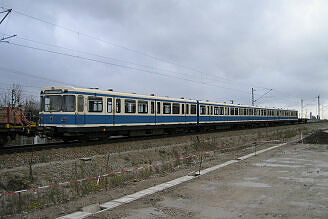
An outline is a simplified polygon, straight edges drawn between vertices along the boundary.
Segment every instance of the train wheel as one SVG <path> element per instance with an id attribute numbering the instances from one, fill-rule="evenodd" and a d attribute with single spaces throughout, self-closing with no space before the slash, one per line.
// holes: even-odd
<path id="1" fill-rule="evenodd" d="M 0 138 L 0 147 L 1 147 L 5 146 L 8 142 L 8 137 L 5 135 L 1 135 Z"/>

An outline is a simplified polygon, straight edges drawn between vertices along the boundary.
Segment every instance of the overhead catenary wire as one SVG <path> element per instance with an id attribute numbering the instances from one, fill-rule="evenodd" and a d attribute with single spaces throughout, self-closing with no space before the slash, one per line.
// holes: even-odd
<path id="1" fill-rule="evenodd" d="M 45 77 L 34 74 L 29 73 L 16 70 L 1 66 L 0 67 L 0 71 L 7 72 L 19 75 L 25 75 L 23 76 L 34 77 L 43 80 L 60 84 L 63 84 L 71 86 L 79 87 L 82 85 L 78 85 L 66 82 L 60 81 Z"/>
<path id="2" fill-rule="evenodd" d="M 79 36 L 84 36 L 88 38 L 96 40 L 103 43 L 117 47 L 123 49 L 154 59 L 158 61 L 164 62 L 184 68 L 201 74 L 205 74 L 206 73 L 202 71 L 189 66 L 183 65 L 170 60 L 163 59 L 138 50 L 130 48 L 126 46 L 119 45 L 119 44 L 107 41 L 95 36 L 75 30 L 71 28 L 51 22 L 28 14 L 14 9 L 12 11 L 18 14 L 47 24 L 50 25 L 60 28 L 78 35 Z M 233 82 L 233 80 L 225 78 L 220 76 L 208 74 L 206 74 L 206 77 L 213 78 L 219 78 L 222 80 Z M 256 86 L 256 87 L 264 89 L 269 90 L 269 88 L 262 87 Z"/>
<path id="3" fill-rule="evenodd" d="M 67 53 L 55 51 L 47 49 L 31 46 L 15 43 L 11 42 L 7 42 L 7 44 L 21 47 L 40 51 L 54 54 L 61 55 L 73 58 L 75 58 L 88 61 L 100 63 L 104 64 L 128 69 L 133 70 L 150 73 L 151 74 L 159 75 L 164 77 L 171 78 L 169 77 L 175 78 L 181 80 L 188 81 L 192 83 L 202 84 L 203 85 L 217 87 L 224 89 L 227 89 L 237 91 L 243 93 L 245 93 L 245 91 L 234 88 L 225 87 L 207 83 L 187 78 L 184 78 L 173 75 L 169 75 L 161 73 L 157 71 L 147 70 L 133 67 L 126 65 L 105 61 L 95 59 Z"/>

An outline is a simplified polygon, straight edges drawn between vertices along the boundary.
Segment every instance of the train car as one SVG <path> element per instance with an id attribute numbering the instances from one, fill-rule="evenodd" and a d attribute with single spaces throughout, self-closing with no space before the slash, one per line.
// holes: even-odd
<path id="1" fill-rule="evenodd" d="M 36 125 L 34 122 L 28 121 L 21 107 L 11 107 L 7 106 L 9 107 L 0 107 L 0 147 L 1 147 L 7 144 L 8 140 L 12 140 L 16 138 L 16 135 L 32 136 L 35 135 L 36 131 Z"/>
<path id="2" fill-rule="evenodd" d="M 241 105 L 226 104 L 211 102 L 199 101 L 199 123 L 202 124 L 209 125 L 207 124 L 227 123 L 256 124 L 259 123 L 273 124 L 271 123 L 294 123 L 298 121 L 298 112 L 291 110 L 287 110 L 268 108 L 263 108 L 251 106 Z"/>
<path id="3" fill-rule="evenodd" d="M 158 134 L 190 130 L 196 130 L 202 127 L 213 127 L 218 126 L 222 127 L 223 124 L 241 123 L 246 124 L 262 122 L 297 122 L 297 111 L 281 110 L 210 102 L 164 97 L 160 97 L 152 95 L 142 95 L 94 89 L 77 88 L 69 87 L 48 87 L 41 90 L 41 108 L 39 116 L 39 126 L 46 135 L 53 138 L 59 138 L 63 140 L 106 137 L 116 135 L 141 135 Z"/>

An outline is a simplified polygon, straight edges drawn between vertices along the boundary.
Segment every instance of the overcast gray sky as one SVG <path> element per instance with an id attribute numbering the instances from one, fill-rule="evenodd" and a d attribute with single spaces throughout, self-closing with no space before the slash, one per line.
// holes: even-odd
<path id="1" fill-rule="evenodd" d="M 17 37 L 11 38 L 8 43 L 0 43 L 0 60 L 1 92 L 12 83 L 22 84 L 26 93 L 37 96 L 41 87 L 56 85 L 69 85 L 83 87 L 98 87 L 102 89 L 112 88 L 117 91 L 138 93 L 216 101 L 250 104 L 251 98 L 251 87 L 255 88 L 255 99 L 272 89 L 268 94 L 258 100 L 257 105 L 264 106 L 300 109 L 300 101 L 304 98 L 305 112 L 317 113 L 315 96 L 320 95 L 324 113 L 324 117 L 328 118 L 328 70 L 328 1 L 324 0 L 280 0 L 212 0 L 205 1 L 197 0 L 137 0 L 133 1 L 89 0 L 0 0 L 0 12 L 11 7 L 13 11 L 0 26 L 0 37 L 17 34 Z"/>

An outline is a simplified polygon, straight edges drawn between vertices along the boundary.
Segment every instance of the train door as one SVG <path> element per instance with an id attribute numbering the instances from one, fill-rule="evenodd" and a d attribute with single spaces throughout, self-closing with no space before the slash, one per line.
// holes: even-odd
<path id="1" fill-rule="evenodd" d="M 77 110 L 75 114 L 75 124 L 78 125 L 85 124 L 85 112 L 86 106 L 85 108 L 86 103 L 85 105 L 85 100 L 83 95 L 78 95 L 77 98 Z"/>
<path id="2" fill-rule="evenodd" d="M 151 123 L 156 124 L 156 116 L 155 105 L 155 101 L 150 101 L 150 109 L 151 119 Z"/>
<path id="3" fill-rule="evenodd" d="M 182 122 L 185 124 L 186 123 L 186 119 L 185 108 L 186 104 L 184 103 L 182 103 L 181 106 Z"/>
<path id="4" fill-rule="evenodd" d="M 197 105 L 196 111 L 197 109 L 197 127 L 199 124 L 199 115 L 200 117 L 199 109 L 200 105 L 199 107 L 199 102 L 197 99 L 196 107 Z"/>
<path id="5" fill-rule="evenodd" d="M 114 116 L 115 112 L 114 107 L 114 98 L 112 97 L 108 97 L 107 99 L 106 97 L 107 108 L 107 112 L 106 110 L 107 117 L 106 115 L 107 119 L 105 120 L 107 120 L 107 124 L 112 125 L 114 125 Z"/>

